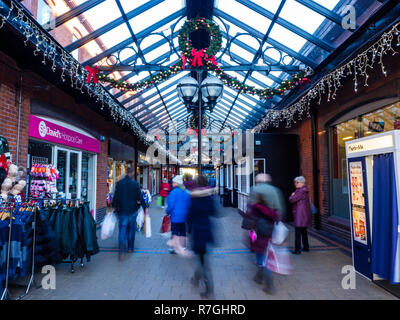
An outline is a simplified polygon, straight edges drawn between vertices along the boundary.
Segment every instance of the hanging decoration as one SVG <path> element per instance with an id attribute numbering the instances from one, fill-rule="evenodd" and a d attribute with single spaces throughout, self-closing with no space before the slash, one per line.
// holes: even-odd
<path id="1" fill-rule="evenodd" d="M 148 135 L 143 129 L 131 112 L 122 107 L 115 99 L 97 80 L 101 80 L 102 76 L 98 71 L 97 67 L 84 67 L 76 60 L 43 29 L 35 22 L 33 17 L 26 12 L 16 0 L 10 0 L 10 6 L 4 8 L 0 13 L 0 29 L 4 26 L 6 22 L 16 28 L 25 36 L 24 44 L 27 45 L 29 41 L 34 44 L 33 56 L 37 56 L 41 53 L 43 58 L 41 63 L 45 65 L 49 64 L 49 68 L 54 72 L 61 70 L 60 78 L 62 82 L 66 82 L 68 77 L 71 87 L 95 99 L 99 106 L 99 110 L 103 111 L 107 111 L 116 124 L 128 128 L 146 145 L 150 145 L 154 143 L 154 136 Z M 172 159 L 177 159 L 172 155 L 163 146 L 158 145 L 159 154 L 167 156 Z M 7 14 L 2 14 L 7 10 Z"/>
<path id="2" fill-rule="evenodd" d="M 189 121 L 190 127 L 191 129 L 196 130 L 198 129 L 198 117 L 192 116 L 191 116 Z M 202 128 L 205 128 L 207 125 L 207 118 L 206 116 L 202 116 Z"/>
<path id="3" fill-rule="evenodd" d="M 148 89 L 165 81 L 179 72 L 192 67 L 204 67 L 209 71 L 214 73 L 228 87 L 246 94 L 255 95 L 264 100 L 271 99 L 275 96 L 282 96 L 288 91 L 300 84 L 304 84 L 308 80 L 306 71 L 302 71 L 297 74 L 292 75 L 291 79 L 284 80 L 277 88 L 270 88 L 260 89 L 247 85 L 235 78 L 224 72 L 218 64 L 215 55 L 222 49 L 222 35 L 219 26 L 211 20 L 204 18 L 196 18 L 198 19 L 187 20 L 179 31 L 178 36 L 179 49 L 182 53 L 181 58 L 177 63 L 169 67 L 169 69 L 152 75 L 144 80 L 133 83 L 117 80 L 100 73 L 98 78 L 102 83 L 107 83 L 112 87 L 124 91 L 132 91 L 139 92 L 143 90 Z M 193 47 L 189 38 L 190 33 L 200 29 L 205 29 L 210 35 L 210 43 L 209 47 L 198 50 Z"/>
<path id="4" fill-rule="evenodd" d="M 379 65 L 382 73 L 386 78 L 387 72 L 383 61 L 383 57 L 389 54 L 394 55 L 400 53 L 394 49 L 400 47 L 400 21 L 381 35 L 379 39 L 355 57 L 322 78 L 299 100 L 293 104 L 281 110 L 270 110 L 257 126 L 252 129 L 253 132 L 258 132 L 271 126 L 279 127 L 280 123 L 286 121 L 286 127 L 289 127 L 298 120 L 302 120 L 304 115 L 310 118 L 310 105 L 313 100 L 318 99 L 317 102 L 320 106 L 323 94 L 327 96 L 327 103 L 335 99 L 338 89 L 343 85 L 342 83 L 347 77 L 352 76 L 354 83 L 354 92 L 357 93 L 360 80 L 363 78 L 364 86 L 368 86 L 368 70 L 373 69 L 375 64 Z M 309 82 L 303 79 L 299 82 L 303 85 Z M 294 118 L 297 114 L 297 119 Z"/>

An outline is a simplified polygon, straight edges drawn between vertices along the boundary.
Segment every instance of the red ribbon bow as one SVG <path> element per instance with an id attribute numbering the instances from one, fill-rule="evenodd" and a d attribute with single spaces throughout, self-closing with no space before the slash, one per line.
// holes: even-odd
<path id="1" fill-rule="evenodd" d="M 203 66 L 203 62 L 202 59 L 204 56 L 204 49 L 202 49 L 199 51 L 197 51 L 193 48 L 191 52 L 191 53 L 193 57 L 192 63 L 191 65 L 195 67 L 198 66 L 198 67 Z"/>
<path id="2" fill-rule="evenodd" d="M 99 71 L 98 67 L 96 66 L 92 68 L 88 66 L 85 67 L 85 68 L 89 73 L 89 74 L 86 80 L 84 80 L 88 83 L 90 83 L 92 78 L 93 78 L 93 83 L 98 83 L 98 79 L 97 78 Z"/>
<path id="3" fill-rule="evenodd" d="M 214 55 L 213 54 L 210 58 L 206 53 L 205 57 L 205 61 L 209 61 L 211 62 L 216 66 L 218 66 L 218 64 Z"/>

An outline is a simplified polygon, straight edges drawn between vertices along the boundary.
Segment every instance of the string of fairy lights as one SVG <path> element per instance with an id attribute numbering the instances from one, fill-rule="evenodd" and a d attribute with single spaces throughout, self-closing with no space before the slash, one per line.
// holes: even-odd
<path id="1" fill-rule="evenodd" d="M 368 87 L 369 70 L 374 68 L 375 63 L 380 66 L 382 74 L 386 77 L 387 73 L 383 60 L 383 57 L 390 54 L 394 55 L 399 53 L 394 47 L 400 48 L 400 21 L 381 35 L 379 39 L 355 57 L 346 63 L 325 76 L 320 80 L 299 100 L 292 105 L 280 110 L 270 110 L 257 126 L 252 129 L 252 132 L 258 132 L 272 126 L 279 127 L 280 123 L 286 121 L 286 127 L 290 127 L 294 123 L 303 119 L 304 116 L 310 117 L 310 105 L 313 100 L 317 99 L 320 106 L 323 95 L 327 95 L 327 103 L 335 99 L 338 91 L 343 85 L 341 81 L 350 76 L 353 76 L 354 86 L 354 92 L 358 93 L 359 83 L 363 78 L 363 85 Z"/>

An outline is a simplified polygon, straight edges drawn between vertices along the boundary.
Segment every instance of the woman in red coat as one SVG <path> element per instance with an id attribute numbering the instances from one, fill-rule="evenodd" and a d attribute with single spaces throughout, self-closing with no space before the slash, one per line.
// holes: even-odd
<path id="1" fill-rule="evenodd" d="M 171 188 L 170 189 L 170 184 L 168 182 L 166 178 L 165 179 L 164 177 L 163 182 L 161 185 L 160 191 L 160 195 L 162 198 L 162 208 L 166 207 L 165 206 L 165 200 L 168 196 L 169 192 Z"/>
<path id="2" fill-rule="evenodd" d="M 292 252 L 295 254 L 301 254 L 301 239 L 303 243 L 302 251 L 309 251 L 309 247 L 307 231 L 307 227 L 311 227 L 312 223 L 310 203 L 309 192 L 307 187 L 305 184 L 305 178 L 302 176 L 294 178 L 294 182 L 296 189 L 289 198 L 289 200 L 293 205 L 293 211 L 295 231 L 295 250 Z"/>

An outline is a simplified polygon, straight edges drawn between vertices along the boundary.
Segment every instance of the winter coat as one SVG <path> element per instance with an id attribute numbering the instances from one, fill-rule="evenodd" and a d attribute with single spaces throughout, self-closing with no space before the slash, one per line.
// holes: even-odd
<path id="1" fill-rule="evenodd" d="M 182 184 L 180 186 L 173 188 L 169 194 L 167 200 L 168 205 L 166 209 L 166 213 L 170 216 L 171 223 L 182 223 L 186 222 L 187 215 L 189 210 L 191 201 L 190 197 L 190 193 L 189 193 Z"/>
<path id="2" fill-rule="evenodd" d="M 250 213 L 255 220 L 255 229 L 257 236 L 256 242 L 251 242 L 250 247 L 251 251 L 255 253 L 260 253 L 265 254 L 269 242 L 272 236 L 273 226 L 274 228 L 274 222 L 279 221 L 279 216 L 277 212 L 269 208 L 259 204 L 255 204 L 250 207 Z M 267 234 L 262 234 L 267 230 Z M 260 232 L 262 228 L 263 232 Z"/>
<path id="3" fill-rule="evenodd" d="M 160 196 L 165 197 L 167 197 L 170 191 L 170 187 L 169 183 L 162 183 L 160 189 Z"/>
<path id="4" fill-rule="evenodd" d="M 89 211 L 89 207 L 86 205 L 84 206 L 83 207 L 83 238 L 87 261 L 90 261 L 90 256 L 93 255 L 97 254 L 99 252 L 99 248 L 97 240 L 96 229 L 96 225 L 95 221 L 93 217 Z"/>
<path id="5" fill-rule="evenodd" d="M 131 179 L 129 176 L 125 176 L 123 179 L 118 182 L 116 186 L 116 190 L 113 199 L 113 207 L 115 208 L 118 215 L 130 215 L 136 213 L 139 209 L 139 202 L 143 209 L 147 208 L 140 189 L 139 185 L 136 181 Z"/>
<path id="6" fill-rule="evenodd" d="M 310 208 L 309 192 L 307 187 L 305 186 L 296 189 L 293 195 L 289 197 L 289 200 L 293 205 L 294 227 L 311 227 L 312 225 L 311 209 Z"/>
<path id="7" fill-rule="evenodd" d="M 198 254 L 200 253 L 204 254 L 206 251 L 207 244 L 210 244 L 214 242 L 214 239 L 212 231 L 212 226 L 209 217 L 215 215 L 215 211 L 214 202 L 212 196 L 213 191 L 208 188 L 206 189 L 198 189 L 191 192 L 191 203 L 189 212 L 187 220 L 191 227 L 192 233 L 192 239 L 193 251 Z"/>

